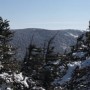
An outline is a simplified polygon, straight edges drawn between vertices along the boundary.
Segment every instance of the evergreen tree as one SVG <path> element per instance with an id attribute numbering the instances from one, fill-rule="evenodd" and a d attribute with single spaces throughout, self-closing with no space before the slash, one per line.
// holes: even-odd
<path id="1" fill-rule="evenodd" d="M 45 63 L 43 67 L 43 74 L 44 72 L 43 77 L 44 77 L 43 80 L 43 85 L 46 89 L 47 90 L 50 86 L 51 82 L 53 81 L 56 76 L 57 78 L 57 67 L 59 66 L 54 63 L 58 60 L 58 56 L 57 53 L 54 52 L 54 48 L 56 47 L 53 46 L 54 40 L 57 34 L 56 34 L 49 39 L 48 40 L 45 44 L 44 42 L 43 53 L 44 58 L 43 56 L 43 58 Z"/>
<path id="2" fill-rule="evenodd" d="M 11 39 L 12 40 L 13 33 L 11 30 L 10 32 L 9 21 L 1 19 L 3 18 L 1 16 L 0 18 L 0 61 L 3 66 L 3 69 L 1 70 L 6 71 L 11 71 L 15 68 L 14 65 L 15 64 L 13 60 L 13 55 L 15 54 L 14 50 L 15 50 L 10 43 Z"/>
<path id="3" fill-rule="evenodd" d="M 42 87 L 46 88 L 46 90 L 48 89 L 51 82 L 53 81 L 57 74 L 56 75 L 57 69 L 57 65 L 54 64 L 54 63 L 57 59 L 57 55 L 58 54 L 54 53 L 54 46 L 52 45 L 53 43 L 53 39 L 54 41 L 55 36 L 51 37 L 45 44 L 44 42 L 44 47 L 39 47 L 41 48 L 37 47 L 34 43 L 33 45 L 32 42 L 30 44 L 28 48 L 27 49 L 26 53 L 22 66 L 22 70 L 23 74 L 30 77 L 35 81 L 37 82 L 35 83 L 39 83 L 36 85 L 44 86 Z"/>
<path id="4" fill-rule="evenodd" d="M 23 73 L 23 75 L 27 76 L 32 79 L 35 83 L 36 87 L 38 87 L 42 86 L 42 80 L 41 79 L 43 78 L 42 75 L 43 61 L 42 56 L 42 48 L 38 48 L 35 44 L 30 43 L 29 47 L 27 48 L 26 53 L 24 60 L 22 64 L 22 69 L 21 70 Z M 29 88 L 32 89 L 32 88 L 31 84 Z"/>

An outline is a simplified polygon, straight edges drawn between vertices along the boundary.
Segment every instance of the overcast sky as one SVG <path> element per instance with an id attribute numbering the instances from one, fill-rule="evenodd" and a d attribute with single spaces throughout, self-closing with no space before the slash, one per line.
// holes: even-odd
<path id="1" fill-rule="evenodd" d="M 37 28 L 54 29 L 86 29 L 88 26 L 88 22 L 90 19 L 90 0 L 0 0 L 0 16 L 4 18 L 4 19 L 8 19 L 10 21 L 10 25 L 11 29 L 15 29 L 30 28 Z"/>

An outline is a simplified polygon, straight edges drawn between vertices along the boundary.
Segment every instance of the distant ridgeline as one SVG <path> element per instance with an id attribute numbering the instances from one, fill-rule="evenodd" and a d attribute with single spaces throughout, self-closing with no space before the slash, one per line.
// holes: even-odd
<path id="1" fill-rule="evenodd" d="M 29 28 L 31 29 L 27 29 L 15 30 L 13 41 L 12 41 L 16 48 L 17 46 L 18 50 L 17 48 L 18 52 L 17 50 L 18 53 L 17 56 L 20 60 L 21 59 L 24 57 L 26 50 L 26 49 L 30 43 L 32 39 L 33 36 L 33 43 L 39 46 L 40 47 L 42 47 L 45 41 L 47 41 L 53 36 L 56 34 L 57 34 L 55 37 L 54 42 L 53 44 L 55 48 L 55 52 L 58 52 L 62 54 L 63 53 L 66 51 L 69 52 L 70 50 L 70 46 L 75 44 L 76 42 L 76 38 L 83 33 L 85 33 L 85 31 L 77 30 L 65 29 L 67 30 L 49 30 L 41 29 L 37 29 Z"/>

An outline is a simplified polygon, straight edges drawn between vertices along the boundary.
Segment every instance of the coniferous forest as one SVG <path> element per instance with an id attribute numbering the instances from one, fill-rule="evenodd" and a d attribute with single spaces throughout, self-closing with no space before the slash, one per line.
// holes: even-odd
<path id="1" fill-rule="evenodd" d="M 28 47 L 27 49 L 26 47 L 25 57 L 20 62 L 16 56 L 16 51 L 18 48 L 12 45 L 11 41 L 13 38 L 15 32 L 12 30 L 10 30 L 9 20 L 4 20 L 1 16 L 0 19 L 0 90 L 90 90 L 90 25 L 88 29 L 88 30 L 77 38 L 77 41 L 75 45 L 70 46 L 70 52 L 66 52 L 62 54 L 55 52 L 54 40 L 57 34 L 56 34 L 49 39 L 43 43 L 43 47 L 39 47 L 39 46 L 33 43 L 33 35 L 31 41 L 29 41 L 30 43 Z"/>

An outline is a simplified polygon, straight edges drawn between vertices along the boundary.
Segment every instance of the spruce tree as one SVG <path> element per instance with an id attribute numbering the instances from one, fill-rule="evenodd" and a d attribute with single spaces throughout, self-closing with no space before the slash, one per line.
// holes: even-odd
<path id="1" fill-rule="evenodd" d="M 43 52 L 43 57 L 44 63 L 43 68 L 42 72 L 43 70 L 43 80 L 42 80 L 44 88 L 47 90 L 50 88 L 51 84 L 51 83 L 54 79 L 54 78 L 58 76 L 57 72 L 58 68 L 58 64 L 56 63 L 58 60 L 58 54 L 54 51 L 55 49 L 54 42 L 55 36 L 56 38 L 57 32 L 55 35 L 48 39 L 49 40 L 45 42 L 44 45 L 43 50 L 42 48 Z"/>
<path id="2" fill-rule="evenodd" d="M 54 53 L 54 50 L 53 41 L 55 37 L 54 35 L 53 37 L 51 37 L 48 41 L 44 43 L 44 47 L 39 47 L 31 42 L 28 48 L 27 47 L 26 53 L 22 66 L 22 70 L 23 74 L 27 76 L 32 78 L 36 83 L 36 85 L 38 85 L 43 87 L 47 90 L 49 87 L 49 86 L 54 79 L 57 75 L 57 65 L 54 64 L 54 61 L 55 63 L 57 59 L 57 55 L 58 54 Z"/>
<path id="3" fill-rule="evenodd" d="M 9 25 L 9 21 L 5 20 L 4 21 L 2 17 L 0 17 L 0 61 L 3 66 L 3 69 L 1 70 L 6 71 L 11 71 L 15 68 L 14 65 L 15 67 L 14 63 L 15 64 L 13 59 L 13 55 L 15 54 L 14 50 L 15 50 L 10 43 L 11 39 L 12 41 L 13 33 L 10 29 Z"/>

